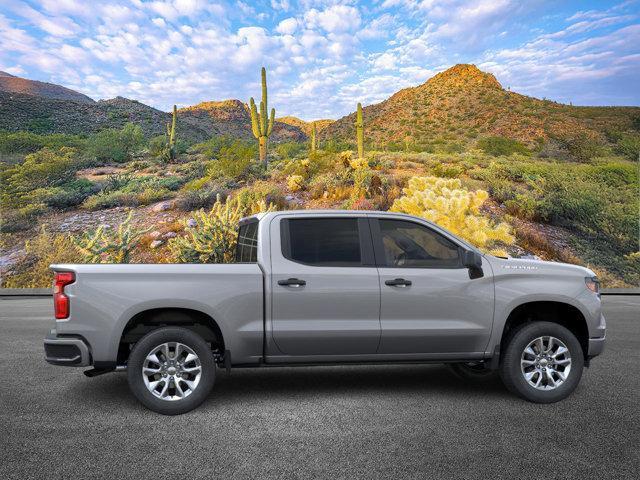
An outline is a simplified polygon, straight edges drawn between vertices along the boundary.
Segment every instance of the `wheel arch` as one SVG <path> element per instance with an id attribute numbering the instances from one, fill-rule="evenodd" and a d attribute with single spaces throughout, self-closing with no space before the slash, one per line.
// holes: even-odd
<path id="1" fill-rule="evenodd" d="M 225 343 L 223 333 L 217 321 L 208 314 L 200 310 L 181 307 L 158 307 L 144 310 L 135 314 L 126 322 L 118 341 L 117 363 L 122 364 L 128 357 L 130 349 L 138 340 L 151 331 L 166 326 L 179 326 L 193 331 L 201 336 L 212 345 L 212 349 L 217 350 L 223 353 L 225 349 Z"/>
<path id="2" fill-rule="evenodd" d="M 573 333 L 579 341 L 586 359 L 588 354 L 589 334 L 588 326 L 586 318 L 582 311 L 576 306 L 566 302 L 560 301 L 537 300 L 535 301 L 529 301 L 516 306 L 510 312 L 506 319 L 500 340 L 500 351 L 504 351 L 505 344 L 512 332 L 521 325 L 537 321 L 547 321 L 561 325 Z"/>

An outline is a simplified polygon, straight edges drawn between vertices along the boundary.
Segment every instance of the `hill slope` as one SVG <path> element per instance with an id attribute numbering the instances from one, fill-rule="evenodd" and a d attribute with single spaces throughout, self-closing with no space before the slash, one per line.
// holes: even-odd
<path id="1" fill-rule="evenodd" d="M 108 128 L 120 128 L 129 121 L 140 126 L 147 137 L 164 134 L 166 123 L 170 121 L 171 115 L 137 101 L 119 97 L 113 99 L 87 102 L 46 97 L 31 94 L 0 91 L 0 130 L 16 131 L 27 130 L 42 133 L 90 134 Z M 179 137 L 190 142 L 199 142 L 207 139 L 214 135 L 225 135 L 246 139 L 252 138 L 249 113 L 245 104 L 236 99 L 218 102 L 206 102 L 179 110 L 177 128 Z M 306 137 L 301 129 L 277 121 L 271 139 L 275 141 L 304 140 Z"/>
<path id="2" fill-rule="evenodd" d="M 379 145 L 407 141 L 423 144 L 442 139 L 469 142 L 479 136 L 503 136 L 521 141 L 531 146 L 552 137 L 560 137 L 582 133 L 590 137 L 602 139 L 605 129 L 627 130 L 631 128 L 635 118 L 640 117 L 640 107 L 575 107 L 529 97 L 505 90 L 493 75 L 480 71 L 475 65 L 459 64 L 434 76 L 422 85 L 401 90 L 383 102 L 365 107 L 363 111 L 366 141 Z M 333 138 L 353 143 L 355 136 L 354 130 L 355 112 L 336 121 L 323 130 L 320 136 L 324 139 Z"/>
<path id="3" fill-rule="evenodd" d="M 59 85 L 22 78 L 11 75 L 5 72 L 0 72 L 0 92 L 5 92 L 11 94 L 27 94 L 50 99 L 63 100 L 68 100 L 83 103 L 94 103 L 94 100 L 87 96 L 78 92 Z"/>
<path id="4" fill-rule="evenodd" d="M 231 100 L 203 102 L 193 106 L 183 108 L 178 110 L 179 118 L 187 119 L 199 128 L 209 132 L 209 136 L 214 134 L 230 136 L 249 140 L 254 138 L 252 133 L 250 113 L 247 105 L 238 99 Z M 271 140 L 276 142 L 287 141 L 303 141 L 306 137 L 304 131 L 299 127 L 276 120 L 274 126 Z"/>
<path id="5" fill-rule="evenodd" d="M 275 120 L 298 128 L 302 130 L 306 135 L 310 135 L 313 122 L 315 123 L 317 132 L 321 131 L 334 122 L 334 120 L 328 119 L 322 119 L 316 120 L 309 122 L 305 121 L 294 116 L 283 116 Z"/>

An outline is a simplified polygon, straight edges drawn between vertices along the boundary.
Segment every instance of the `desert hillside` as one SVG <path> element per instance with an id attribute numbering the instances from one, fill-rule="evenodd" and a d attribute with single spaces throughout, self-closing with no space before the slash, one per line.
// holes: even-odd
<path id="1" fill-rule="evenodd" d="M 55 84 L 37 81 L 14 76 L 5 72 L 0 71 L 0 92 L 11 94 L 26 94 L 46 98 L 60 100 L 66 100 L 84 103 L 92 103 L 95 101 L 87 96 L 71 89 Z"/>
<path id="2" fill-rule="evenodd" d="M 482 72 L 475 65 L 458 64 L 435 76 L 418 86 L 401 90 L 379 104 L 365 106 L 363 110 L 368 142 L 374 147 L 393 143 L 415 145 L 426 147 L 438 142 L 453 141 L 463 144 L 473 144 L 477 138 L 485 136 L 499 136 L 518 140 L 531 148 L 553 139 L 565 139 L 581 136 L 598 141 L 605 141 L 606 130 L 629 130 L 640 116 L 640 107 L 575 107 L 526 96 L 504 89 L 492 74 Z M 322 131 L 321 139 L 353 141 L 355 112 L 334 122 Z"/>

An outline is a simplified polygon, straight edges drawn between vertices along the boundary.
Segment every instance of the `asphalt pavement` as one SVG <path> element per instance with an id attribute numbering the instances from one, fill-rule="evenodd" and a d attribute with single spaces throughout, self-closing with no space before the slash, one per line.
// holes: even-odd
<path id="1" fill-rule="evenodd" d="M 115 373 L 89 379 L 78 369 L 49 366 L 43 360 L 42 338 L 52 326 L 51 298 L 0 298 L 0 476 L 5 479 L 164 478 L 199 479 L 287 479 L 291 478 L 354 479 L 474 479 L 570 479 L 639 478 L 640 465 L 640 296 L 609 296 L 604 298 L 608 342 L 605 353 L 591 363 L 573 396 L 553 405 L 532 405 L 509 394 L 497 380 L 483 385 L 468 384 L 452 376 L 446 366 L 434 365 L 347 366 L 244 369 L 233 370 L 229 378 L 219 369 L 216 387 L 208 400 L 198 409 L 186 415 L 167 418 L 144 409 L 129 393 L 125 374 Z"/>

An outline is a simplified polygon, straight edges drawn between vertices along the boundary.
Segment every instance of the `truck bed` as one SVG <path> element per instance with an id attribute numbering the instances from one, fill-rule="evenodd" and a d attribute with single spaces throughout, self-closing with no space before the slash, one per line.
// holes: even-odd
<path id="1" fill-rule="evenodd" d="M 83 337 L 90 346 L 93 363 L 112 362 L 116 357 L 121 336 L 129 320 L 138 314 L 150 310 L 164 308 L 198 310 L 215 320 L 224 336 L 231 343 L 224 346 L 233 353 L 233 364 L 255 363 L 263 354 L 263 274 L 258 264 L 60 264 L 51 266 L 54 271 L 75 271 L 76 281 L 65 288 L 65 292 L 70 298 L 71 309 L 69 320 L 57 322 L 57 335 L 70 334 Z M 72 331 L 65 331 L 67 325 L 72 326 Z"/>

